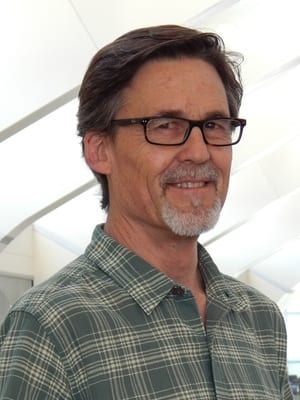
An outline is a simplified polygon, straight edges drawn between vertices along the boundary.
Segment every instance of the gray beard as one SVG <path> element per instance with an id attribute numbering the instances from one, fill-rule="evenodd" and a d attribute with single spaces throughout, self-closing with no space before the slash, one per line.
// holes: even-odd
<path id="1" fill-rule="evenodd" d="M 216 224 L 219 218 L 222 206 L 221 201 L 219 197 L 217 197 L 213 205 L 210 209 L 204 209 L 198 204 L 193 205 L 194 209 L 188 212 L 180 211 L 166 202 L 166 200 L 162 206 L 161 214 L 163 220 L 173 233 L 179 236 L 186 237 L 198 237 L 202 233 L 207 231 L 213 228 Z"/>
<path id="2" fill-rule="evenodd" d="M 163 220 L 173 233 L 180 236 L 187 237 L 197 237 L 202 233 L 207 231 L 213 228 L 217 222 L 222 208 L 222 202 L 218 194 L 213 205 L 208 209 L 203 208 L 200 198 L 192 200 L 192 209 L 188 211 L 182 211 L 171 205 L 165 199 L 162 205 L 161 214 Z M 175 169 L 166 171 L 161 179 L 161 185 L 164 189 L 167 184 L 176 182 L 180 179 L 198 178 L 215 182 L 216 186 L 218 175 L 216 168 L 208 163 L 198 165 L 186 163 Z"/>

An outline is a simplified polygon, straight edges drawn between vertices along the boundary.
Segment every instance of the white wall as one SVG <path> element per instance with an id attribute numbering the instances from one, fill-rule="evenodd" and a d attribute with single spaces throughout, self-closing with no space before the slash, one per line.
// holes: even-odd
<path id="1" fill-rule="evenodd" d="M 299 284 L 295 287 L 293 292 L 282 297 L 279 302 L 279 305 L 283 312 L 299 312 L 300 314 L 300 284 Z"/>
<path id="2" fill-rule="evenodd" d="M 238 279 L 247 284 L 255 288 L 267 296 L 275 302 L 279 302 L 279 300 L 283 297 L 281 296 L 285 296 L 286 292 L 277 286 L 276 286 L 271 282 L 268 281 L 262 277 L 254 273 L 249 270 L 248 270 L 237 276 L 237 280 Z"/>
<path id="3" fill-rule="evenodd" d="M 41 233 L 29 227 L 20 234 L 0 253 L 0 274 L 11 276 L 28 278 L 33 280 L 35 285 L 49 277 L 72 260 L 78 255 L 68 250 L 51 240 Z"/>
<path id="4" fill-rule="evenodd" d="M 33 278 L 33 259 L 32 236 L 32 227 L 29 227 L 20 234 L 9 244 L 5 248 L 0 254 L 0 273 L 13 276 Z"/>
<path id="5" fill-rule="evenodd" d="M 78 255 L 64 248 L 52 240 L 48 238 L 40 232 L 33 230 L 33 269 L 34 283 L 35 285 L 46 279 L 52 275 L 71 261 L 78 256 Z"/>

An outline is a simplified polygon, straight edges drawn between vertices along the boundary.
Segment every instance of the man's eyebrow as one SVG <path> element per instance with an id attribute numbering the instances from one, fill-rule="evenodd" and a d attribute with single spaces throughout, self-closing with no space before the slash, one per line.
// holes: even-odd
<path id="1" fill-rule="evenodd" d="M 211 119 L 221 117 L 227 118 L 230 117 L 230 113 L 228 111 L 220 110 L 214 110 L 216 111 L 212 111 L 205 114 L 205 118 L 202 119 Z"/>
<path id="2" fill-rule="evenodd" d="M 159 116 L 170 117 L 175 117 L 184 118 L 184 114 L 182 110 L 172 109 L 163 109 L 156 112 L 155 115 Z"/>
<path id="3" fill-rule="evenodd" d="M 184 118 L 189 119 L 186 114 L 186 113 L 181 110 L 177 109 L 164 109 L 159 111 L 154 114 L 155 116 L 172 117 Z M 228 111 L 223 110 L 219 109 L 219 110 L 210 111 L 204 114 L 202 118 L 200 119 L 211 119 L 221 117 L 230 117 L 230 115 Z"/>

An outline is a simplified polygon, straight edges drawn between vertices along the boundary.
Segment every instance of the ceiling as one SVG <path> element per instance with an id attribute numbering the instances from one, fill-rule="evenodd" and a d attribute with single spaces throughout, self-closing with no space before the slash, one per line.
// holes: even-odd
<path id="1" fill-rule="evenodd" d="M 83 160 L 76 132 L 77 91 L 90 59 L 98 49 L 124 32 L 141 26 L 170 23 L 181 24 L 219 33 L 223 38 L 227 47 L 245 55 L 242 70 L 245 94 L 240 116 L 247 119 L 247 126 L 241 143 L 235 148 L 230 189 L 228 199 L 217 227 L 200 238 L 224 272 L 236 276 L 246 272 L 287 293 L 293 290 L 300 281 L 300 124 L 298 120 L 300 84 L 300 35 L 299 14 L 300 4 L 298 0 L 200 0 L 178 1 L 112 0 L 108 2 L 92 0 L 12 0 L 0 3 L 1 74 L 0 119 L 0 253 L 25 228 L 32 225 L 50 238 L 76 253 L 81 253 L 89 241 L 94 225 L 106 219 L 99 206 L 99 190 Z"/>

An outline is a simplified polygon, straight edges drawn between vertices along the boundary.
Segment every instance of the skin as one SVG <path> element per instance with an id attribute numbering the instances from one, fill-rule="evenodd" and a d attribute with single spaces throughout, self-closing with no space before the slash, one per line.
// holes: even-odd
<path id="1" fill-rule="evenodd" d="M 197 265 L 197 236 L 184 237 L 174 234 L 161 218 L 162 203 L 166 202 L 179 211 L 195 213 L 201 208 L 210 209 L 218 195 L 223 205 L 227 194 L 232 156 L 231 147 L 214 147 L 205 144 L 199 129 L 194 127 L 186 144 L 169 147 L 150 144 L 145 140 L 142 125 L 133 125 L 128 127 L 119 127 L 113 139 L 103 132 L 88 132 L 85 137 L 85 154 L 87 162 L 93 170 L 107 175 L 110 195 L 110 205 L 105 230 L 111 237 L 130 249 L 171 278 L 189 288 L 194 295 L 202 317 L 205 318 L 205 289 Z M 123 92 L 124 105 L 116 114 L 115 119 L 163 115 L 166 111 L 176 116 L 197 120 L 219 115 L 229 116 L 229 108 L 225 90 L 221 80 L 213 66 L 199 59 L 184 58 L 175 60 L 163 60 L 148 62 L 140 68 L 128 87 Z M 160 183 L 167 171 L 173 171 L 182 166 L 192 167 L 205 164 L 210 165 L 217 173 L 217 180 L 206 182 L 203 187 L 201 179 L 184 179 L 192 183 L 191 187 L 182 187 L 181 182 Z"/>

